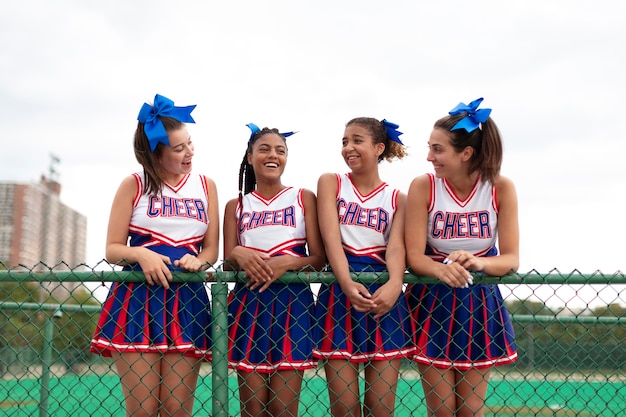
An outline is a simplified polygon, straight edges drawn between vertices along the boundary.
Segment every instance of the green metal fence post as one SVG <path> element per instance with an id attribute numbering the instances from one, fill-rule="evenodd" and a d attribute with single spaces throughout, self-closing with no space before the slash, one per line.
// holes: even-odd
<path id="1" fill-rule="evenodd" d="M 227 306 L 228 288 L 226 283 L 218 282 L 211 285 L 212 301 L 212 313 L 213 317 L 212 328 L 213 345 L 212 354 L 212 417 L 228 417 L 228 354 L 228 313 Z"/>
<path id="2" fill-rule="evenodd" d="M 39 409 L 39 417 L 48 417 L 48 408 L 50 376 L 52 361 L 52 347 L 54 332 L 54 319 L 62 316 L 62 310 L 58 309 L 51 314 L 47 315 L 45 323 L 44 338 L 42 350 L 42 355 L 41 359 L 42 363 L 42 368 L 40 394 Z"/>

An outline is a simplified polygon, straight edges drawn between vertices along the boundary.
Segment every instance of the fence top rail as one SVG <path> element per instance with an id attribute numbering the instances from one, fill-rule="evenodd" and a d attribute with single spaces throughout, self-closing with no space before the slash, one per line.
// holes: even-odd
<path id="1" fill-rule="evenodd" d="M 61 317 L 63 312 L 94 312 L 96 313 L 101 311 L 102 305 L 73 304 L 67 303 L 42 303 L 22 302 L 0 301 L 0 310 L 20 310 L 35 311 L 48 312 L 52 313 L 54 317 Z"/>
<path id="2" fill-rule="evenodd" d="M 32 270 L 24 269 L 0 270 L 0 282 L 102 282 L 141 282 L 145 280 L 143 273 L 139 271 L 127 271 L 115 270 L 112 264 L 109 270 L 60 270 L 52 268 L 45 270 Z M 534 270 L 527 273 L 515 273 L 501 277 L 488 276 L 481 273 L 473 273 L 473 283 L 525 284 L 578 284 L 582 285 L 599 284 L 626 284 L 626 274 L 620 271 L 608 274 L 597 271 L 590 273 L 582 273 L 576 270 L 566 273 L 555 270 L 545 273 L 540 273 Z M 225 271 L 220 269 L 207 272 L 183 272 L 173 271 L 173 282 L 217 282 L 224 283 L 245 281 L 243 272 Z M 281 282 L 329 283 L 335 280 L 333 272 L 288 272 L 278 279 Z M 366 283 L 377 282 L 384 282 L 388 280 L 388 272 L 361 272 L 352 274 L 352 278 L 357 281 Z M 417 275 L 407 270 L 403 282 L 410 283 L 434 283 L 439 282 L 436 278 Z M 81 265 L 81 269 L 86 267 Z"/>

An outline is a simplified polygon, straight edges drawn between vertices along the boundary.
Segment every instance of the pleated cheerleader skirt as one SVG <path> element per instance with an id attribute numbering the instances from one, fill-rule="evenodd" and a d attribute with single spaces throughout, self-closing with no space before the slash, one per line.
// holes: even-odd
<path id="1" fill-rule="evenodd" d="M 211 318 L 209 298 L 204 283 L 171 283 L 169 290 L 159 286 L 136 282 L 129 283 L 115 282 L 112 286 L 103 307 L 90 348 L 91 352 L 111 357 L 112 352 L 147 352 L 178 353 L 207 360 L 211 359 Z"/>
<path id="2" fill-rule="evenodd" d="M 274 282 L 260 294 L 258 289 L 251 290 L 243 284 L 238 283 L 229 295 L 229 367 L 244 372 L 272 373 L 276 371 L 310 369 L 317 366 L 317 360 L 313 360 L 313 313 L 314 303 L 312 291 L 308 284 Z"/>
<path id="3" fill-rule="evenodd" d="M 432 365 L 439 368 L 454 368 L 462 370 L 473 368 L 485 368 L 513 363 L 517 358 L 517 354 L 512 323 L 497 284 L 483 284 L 473 285 L 468 288 L 453 288 L 443 283 L 435 284 L 411 284 L 407 289 L 407 300 L 418 331 L 416 337 L 417 350 L 412 359 L 419 363 Z"/>
<path id="4" fill-rule="evenodd" d="M 352 308 L 349 300 L 345 295 L 337 282 L 329 284 L 322 284 L 316 304 L 316 327 L 315 331 L 316 347 L 314 351 L 314 357 L 321 359 L 346 359 L 354 363 L 368 362 L 374 360 L 389 360 L 411 356 L 414 352 L 415 348 L 412 338 L 414 331 L 405 296 L 401 294 L 398 300 L 391 310 L 378 319 L 374 318 L 375 313 L 358 312 Z M 372 294 L 379 288 L 381 283 L 364 284 Z"/>

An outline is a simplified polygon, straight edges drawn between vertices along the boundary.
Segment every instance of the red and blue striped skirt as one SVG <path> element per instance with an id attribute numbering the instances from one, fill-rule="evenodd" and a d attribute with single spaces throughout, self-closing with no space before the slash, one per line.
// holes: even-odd
<path id="1" fill-rule="evenodd" d="M 185 355 L 210 360 L 211 354 L 211 316 L 209 299 L 204 283 L 172 283 L 168 289 L 155 285 L 151 286 L 143 282 L 134 282 L 128 283 L 114 282 L 106 299 L 90 346 L 91 352 L 110 357 L 113 352 L 142 352 L 181 353 Z"/>
<path id="2" fill-rule="evenodd" d="M 504 304 L 503 298 L 497 284 L 483 284 L 473 285 L 468 288 L 454 288 L 442 283 L 438 284 L 411 284 L 407 289 L 407 301 L 417 328 L 416 339 L 417 351 L 412 359 L 418 363 L 429 364 L 439 368 L 454 368 L 458 369 L 483 368 L 513 363 L 518 357 L 514 340 L 514 332 L 510 316 Z"/>
<path id="3" fill-rule="evenodd" d="M 414 330 L 404 294 L 401 294 L 396 303 L 389 312 L 375 320 L 374 313 L 360 312 L 353 309 L 349 300 L 345 295 L 337 282 L 330 284 L 322 284 L 316 304 L 316 330 L 315 335 L 317 347 L 314 351 L 314 357 L 322 359 L 346 359 L 354 363 L 368 362 L 374 360 L 389 360 L 411 356 L 415 349 L 412 337 Z M 372 295 L 379 288 L 381 283 L 365 284 Z"/>
<path id="4" fill-rule="evenodd" d="M 258 289 L 251 290 L 239 282 L 229 296 L 229 367 L 246 372 L 272 373 L 283 370 L 305 370 L 317 366 L 317 361 L 312 357 L 313 345 L 313 311 L 314 303 L 312 291 L 308 284 L 274 282 L 264 291 L 259 293 Z"/>

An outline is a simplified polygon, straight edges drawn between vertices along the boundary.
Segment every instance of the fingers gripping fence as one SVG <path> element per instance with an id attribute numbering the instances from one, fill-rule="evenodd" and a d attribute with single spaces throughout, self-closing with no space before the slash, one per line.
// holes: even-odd
<path id="1" fill-rule="evenodd" d="M 626 392 L 626 278 L 623 273 L 603 274 L 562 273 L 555 269 L 545 274 L 534 272 L 510 276 L 499 279 L 476 275 L 473 283 L 498 283 L 513 321 L 518 357 L 512 364 L 492 368 L 485 396 L 485 414 L 503 416 L 573 415 L 606 416 L 625 415 Z M 125 402 L 118 372 L 111 359 L 90 353 L 90 345 L 108 287 L 114 282 L 144 282 L 142 273 L 118 271 L 105 262 L 92 268 L 83 265 L 72 268 L 62 265 L 4 270 L 0 262 L 0 416 L 125 416 Z M 391 408 L 384 411 L 365 408 L 365 415 L 421 416 L 427 413 L 422 375 L 436 368 L 419 366 L 407 357 L 397 361 L 398 382 L 383 388 L 376 382 L 388 380 L 389 365 L 369 367 L 367 359 L 356 365 L 324 359 L 307 368 L 263 372 L 237 372 L 236 365 L 245 365 L 245 359 L 236 358 L 233 324 L 236 312 L 229 312 L 229 299 L 239 278 L 234 273 L 217 269 L 212 272 L 208 283 L 206 273 L 173 273 L 175 283 L 204 282 L 211 299 L 212 359 L 201 364 L 193 396 L 193 416 L 241 416 L 242 408 L 258 404 L 269 409 L 268 415 L 280 415 L 275 409 L 290 410 L 289 401 L 296 401 L 299 416 L 329 416 L 331 408 L 343 405 L 356 395 L 362 404 L 368 404 L 367 395 L 375 395 L 378 404 L 389 407 L 389 392 L 395 392 Z M 304 283 L 311 288 L 314 303 L 320 287 L 333 281 L 332 273 L 288 273 L 277 282 L 287 286 Z M 387 274 L 361 273 L 354 279 L 366 283 L 385 282 Z M 282 358 L 287 345 L 273 346 L 271 340 L 258 349 L 270 350 Z M 434 279 L 407 274 L 404 283 L 434 283 Z M 269 312 L 269 317 L 278 317 L 294 305 L 288 299 L 282 308 Z M 355 373 L 360 374 L 358 387 L 346 386 L 344 379 Z M 263 396 L 273 392 L 280 407 L 272 409 L 272 402 Z M 187 384 L 182 375 L 176 375 L 176 384 Z M 346 389 L 329 396 L 329 387 Z M 137 364 L 129 363 L 129 371 L 138 372 Z M 250 332 L 254 330 L 255 318 L 251 319 Z M 172 397 L 180 391 L 172 385 Z M 423 334 L 423 329 L 416 328 L 415 335 Z M 303 335 L 312 329 L 300 329 Z"/>

